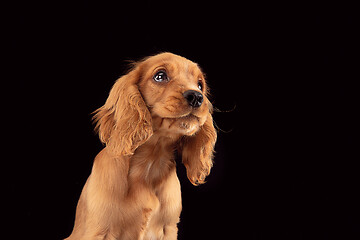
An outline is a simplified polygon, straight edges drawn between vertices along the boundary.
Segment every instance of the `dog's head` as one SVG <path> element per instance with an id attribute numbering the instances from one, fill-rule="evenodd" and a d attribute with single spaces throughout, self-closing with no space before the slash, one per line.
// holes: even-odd
<path id="1" fill-rule="evenodd" d="M 205 122 L 209 115 L 212 109 L 211 104 L 207 98 L 207 87 L 204 76 L 198 65 L 182 57 L 169 53 L 164 53 L 149 58 L 140 64 L 143 70 L 142 74 L 142 78 L 139 84 L 139 89 L 151 114 L 156 129 L 164 131 L 168 136 L 180 134 L 190 136 L 196 133 Z"/>
<path id="2" fill-rule="evenodd" d="M 212 106 L 208 99 L 208 88 L 204 75 L 196 63 L 177 55 L 169 53 L 163 53 L 147 58 L 135 64 L 130 72 L 119 79 L 114 85 L 105 104 L 95 112 L 96 129 L 99 133 L 100 138 L 115 155 L 132 155 L 139 146 L 143 144 L 154 134 L 161 134 L 164 138 L 175 139 L 180 139 L 179 146 L 182 152 L 182 160 L 187 169 L 188 178 L 194 184 L 203 183 L 211 168 L 213 151 L 216 139 L 216 135 L 211 114 Z"/>

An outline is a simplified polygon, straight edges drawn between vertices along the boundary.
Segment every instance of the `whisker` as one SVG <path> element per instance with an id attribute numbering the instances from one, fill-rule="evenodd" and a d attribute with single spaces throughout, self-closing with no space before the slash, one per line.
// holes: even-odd
<path id="1" fill-rule="evenodd" d="M 221 110 L 218 108 L 213 106 L 213 111 L 216 112 L 225 113 L 223 112 L 227 113 L 232 112 L 236 109 L 237 105 L 235 103 L 233 107 L 233 108 L 229 110 Z"/>
<path id="2" fill-rule="evenodd" d="M 229 133 L 233 131 L 233 128 L 231 128 L 231 129 L 227 131 L 220 128 L 215 121 L 214 119 L 213 123 L 215 128 L 219 131 L 225 133 Z"/>

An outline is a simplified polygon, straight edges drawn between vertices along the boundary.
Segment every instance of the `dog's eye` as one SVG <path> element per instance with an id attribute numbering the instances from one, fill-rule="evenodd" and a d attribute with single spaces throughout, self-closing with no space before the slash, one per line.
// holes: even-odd
<path id="1" fill-rule="evenodd" d="M 161 70 L 157 72 L 153 77 L 153 78 L 156 82 L 160 82 L 167 81 L 168 79 L 168 77 L 165 71 L 163 70 Z"/>
<path id="2" fill-rule="evenodd" d="M 199 90 L 203 90 L 203 85 L 201 81 L 198 81 L 198 86 Z"/>

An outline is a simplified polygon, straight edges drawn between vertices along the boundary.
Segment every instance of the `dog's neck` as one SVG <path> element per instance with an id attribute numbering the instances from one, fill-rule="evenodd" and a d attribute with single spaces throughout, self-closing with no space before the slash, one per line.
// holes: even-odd
<path id="1" fill-rule="evenodd" d="M 136 181 L 140 181 L 145 184 L 156 185 L 169 175 L 170 172 L 175 169 L 176 164 L 174 158 L 174 153 L 176 148 L 176 144 L 178 139 L 171 137 L 164 136 L 161 132 L 155 131 L 148 141 L 142 145 L 138 147 L 133 156 L 131 157 L 130 164 L 129 176 Z"/>

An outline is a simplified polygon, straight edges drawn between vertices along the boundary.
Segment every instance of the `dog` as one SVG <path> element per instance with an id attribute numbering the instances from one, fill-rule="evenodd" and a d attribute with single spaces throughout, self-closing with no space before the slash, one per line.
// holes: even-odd
<path id="1" fill-rule="evenodd" d="M 212 105 L 208 99 L 209 91 L 204 74 L 197 64 L 183 57 L 167 52 L 151 56 L 133 64 L 130 71 L 115 82 L 104 105 L 94 112 L 95 129 L 105 146 L 95 158 L 92 171 L 84 186 L 77 207 L 74 228 L 67 240 L 124 240 L 177 239 L 177 225 L 182 207 L 180 183 L 176 173 L 175 153 L 180 154 L 189 180 L 194 185 L 203 184 L 213 165 L 214 148 L 217 136 L 212 117 Z"/>

